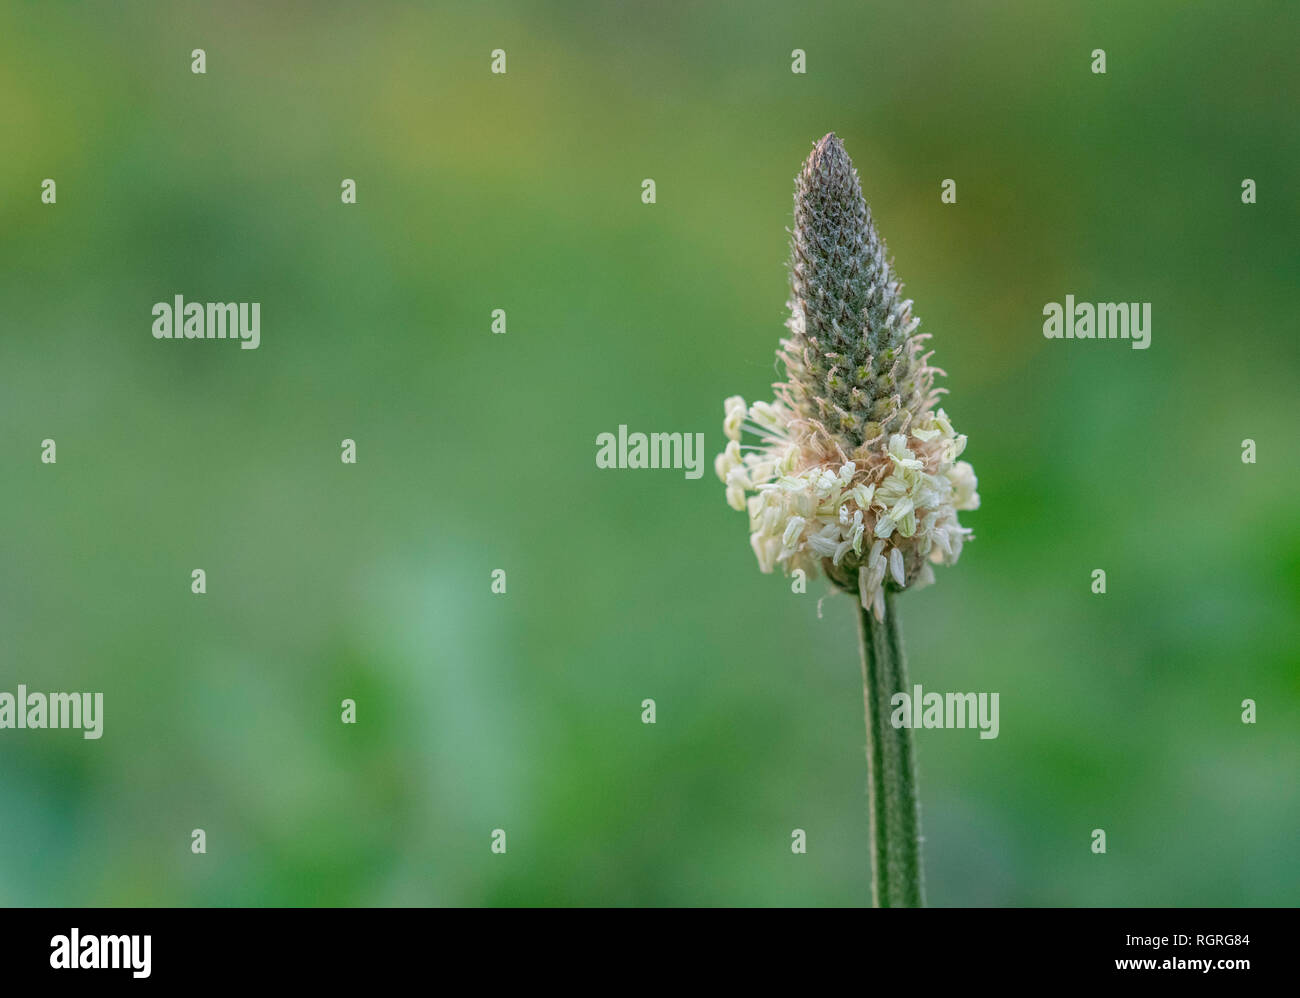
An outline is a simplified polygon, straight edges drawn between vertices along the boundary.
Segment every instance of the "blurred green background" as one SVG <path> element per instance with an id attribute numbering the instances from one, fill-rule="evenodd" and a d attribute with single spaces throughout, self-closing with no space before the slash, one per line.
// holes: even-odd
<path id="1" fill-rule="evenodd" d="M 105 735 L 0 730 L 0 902 L 11 905 L 857 905 L 869 902 L 863 715 L 852 604 L 756 571 L 744 525 L 712 475 L 725 395 L 767 398 L 783 319 L 793 176 L 818 136 L 840 133 L 937 355 L 984 499 L 962 562 L 901 603 L 913 680 L 934 691 L 999 691 L 1001 737 L 928 730 L 918 736 L 929 901 L 936 905 L 1290 905 L 1300 900 L 1299 528 L 1296 520 L 1297 14 L 1294 4 L 646 3 L 5 3 L 0 13 L 0 476 L 0 687 L 104 692 Z M 597 470 L 594 438 L 624 423 L 633 430 L 705 432 L 711 469 L 696 482 L 675 471 Z M 261 301 L 262 347 L 153 340 L 153 302 Z M 1078 300 L 1152 302 L 1153 346 L 1043 339 L 1043 304 Z M 342 698 L 357 699 L 359 724 L 340 724 Z M 489 333 L 491 309 L 508 310 L 508 334 Z M 808 855 L 791 855 L 791 829 L 808 831 Z M 358 181 L 358 204 L 340 204 L 342 178 Z M 508 51 L 508 74 L 488 72 L 493 48 Z M 339 462 L 342 438 L 358 441 L 358 464 Z M 190 854 L 191 829 L 206 829 L 207 855 Z M 1093 568 L 1108 571 L 1107 595 L 1089 592 Z M 508 853 L 489 851 L 491 829 L 507 829 Z M 44 177 L 57 180 L 57 205 L 39 203 Z M 791 49 L 807 50 L 807 75 L 791 74 Z M 1258 182 L 1258 205 L 1240 203 L 1244 177 Z M 39 463 L 45 437 L 57 439 L 58 464 Z M 1107 75 L 1089 72 L 1093 48 L 1107 50 Z M 657 700 L 658 724 L 639 722 L 644 697 Z M 209 593 L 191 595 L 190 570 L 202 567 Z M 958 204 L 940 203 L 942 179 L 956 179 Z M 508 571 L 507 595 L 490 592 L 492 569 Z M 207 75 L 189 71 L 194 47 L 207 50 Z M 1258 724 L 1240 723 L 1245 697 L 1258 701 Z M 1108 832 L 1107 855 L 1090 852 L 1095 827 Z M 1242 439 L 1257 441 L 1258 464 L 1242 464 Z"/>

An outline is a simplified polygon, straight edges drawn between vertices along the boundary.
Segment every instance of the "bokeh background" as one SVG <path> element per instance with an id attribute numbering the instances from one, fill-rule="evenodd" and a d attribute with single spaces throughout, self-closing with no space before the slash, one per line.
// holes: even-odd
<path id="1" fill-rule="evenodd" d="M 928 730 L 918 736 L 929 901 L 936 905 L 1290 905 L 1300 900 L 1299 530 L 1296 518 L 1297 8 L 1282 3 L 646 3 L 5 3 L 0 10 L 0 638 L 0 687 L 104 692 L 105 735 L 0 730 L 0 902 L 11 905 L 859 905 L 870 900 L 862 701 L 851 602 L 757 573 L 744 529 L 711 473 L 597 470 L 594 438 L 604 430 L 701 431 L 715 454 L 725 395 L 766 398 L 783 321 L 792 178 L 818 136 L 840 133 L 935 349 L 984 499 L 962 562 L 901 604 L 913 680 L 928 689 L 1000 692 L 1001 737 Z M 262 301 L 262 347 L 153 340 L 150 307 L 178 293 L 193 301 Z M 1041 307 L 1065 297 L 1153 303 L 1153 346 L 1044 340 Z M 356 698 L 359 724 L 340 724 L 342 698 Z M 791 829 L 808 831 L 808 855 L 791 855 Z M 57 205 L 39 203 L 42 178 L 57 179 Z M 358 204 L 340 204 L 342 178 L 357 179 Z M 358 441 L 358 464 L 339 462 L 342 438 Z M 1089 592 L 1093 568 L 1109 572 L 1106 596 Z M 38 461 L 45 437 L 57 439 L 58 465 Z M 791 74 L 791 49 L 807 50 L 807 75 Z M 1258 205 L 1240 203 L 1244 177 L 1258 182 Z M 1107 75 L 1089 72 L 1093 48 L 1107 50 Z M 657 700 L 658 724 L 639 722 L 644 697 Z M 191 829 L 207 831 L 207 855 L 190 853 Z M 508 51 L 508 74 L 488 72 L 496 47 Z M 508 334 L 488 331 L 496 307 L 508 310 Z M 942 179 L 956 179 L 958 204 L 940 203 Z M 207 75 L 189 71 L 194 47 L 207 50 Z M 207 596 L 189 592 L 196 567 L 208 572 Z M 506 595 L 490 592 L 492 569 L 508 571 Z M 507 829 L 508 853 L 488 850 L 496 827 Z M 1108 832 L 1107 855 L 1090 852 L 1095 827 Z M 1242 439 L 1257 441 L 1258 464 L 1242 464 Z M 1258 724 L 1240 722 L 1246 697 L 1258 701 Z"/>

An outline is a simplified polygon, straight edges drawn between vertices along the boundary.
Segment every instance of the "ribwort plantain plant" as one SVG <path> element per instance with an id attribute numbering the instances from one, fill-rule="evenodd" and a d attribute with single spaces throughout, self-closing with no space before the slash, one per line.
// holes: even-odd
<path id="1" fill-rule="evenodd" d="M 859 178 L 841 141 L 832 132 L 817 142 L 796 179 L 790 267 L 789 333 L 777 353 L 787 377 L 774 385 L 775 400 L 748 405 L 739 395 L 725 400 L 724 430 L 729 442 L 714 464 L 731 507 L 748 513 L 751 544 L 761 571 L 820 573 L 857 601 L 867 735 L 868 784 L 874 903 L 878 906 L 921 906 L 924 900 L 915 769 L 910 728 L 891 725 L 891 698 L 908 686 L 894 597 L 933 582 L 932 564 L 955 564 L 971 531 L 959 524 L 957 512 L 978 508 L 977 480 L 969 463 L 958 460 L 967 443 L 937 404 L 941 392 L 921 332 L 863 198 Z"/>

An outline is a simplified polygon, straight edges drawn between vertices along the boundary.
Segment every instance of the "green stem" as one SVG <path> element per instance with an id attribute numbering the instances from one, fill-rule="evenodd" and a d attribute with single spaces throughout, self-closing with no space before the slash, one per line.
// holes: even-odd
<path id="1" fill-rule="evenodd" d="M 895 709 L 890 700 L 898 691 L 910 693 L 893 594 L 886 593 L 885 621 L 877 621 L 870 610 L 859 607 L 859 616 L 867 739 L 868 781 L 873 877 L 873 900 L 876 907 L 920 907 L 924 905 L 916 773 L 910 727 L 894 727 L 889 718 Z"/>

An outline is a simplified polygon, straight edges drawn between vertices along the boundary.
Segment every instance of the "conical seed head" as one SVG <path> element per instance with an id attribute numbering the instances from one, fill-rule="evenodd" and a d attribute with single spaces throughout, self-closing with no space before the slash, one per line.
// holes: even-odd
<path id="1" fill-rule="evenodd" d="M 787 370 L 786 401 L 800 416 L 817 421 L 842 440 L 846 452 L 883 435 L 903 431 L 934 404 L 933 370 L 924 363 L 909 300 L 905 300 L 861 192 L 859 178 L 841 141 L 832 132 L 817 142 L 796 179 L 791 254 L 790 338 L 782 341 L 781 355 Z"/>
<path id="2" fill-rule="evenodd" d="M 932 564 L 955 564 L 971 534 L 956 514 L 979 507 L 976 476 L 968 462 L 958 460 L 967 443 L 936 403 L 935 373 L 919 350 L 922 339 L 861 193 L 858 177 L 841 142 L 831 133 L 818 142 L 796 179 L 791 259 L 790 337 L 781 343 L 787 381 L 777 386 L 777 401 L 748 404 L 738 395 L 725 400 L 723 429 L 729 443 L 714 463 L 730 506 L 749 515 L 751 546 L 762 571 L 824 571 L 833 584 L 854 594 L 880 618 L 885 612 L 884 591 L 912 588 L 933 582 Z"/>

